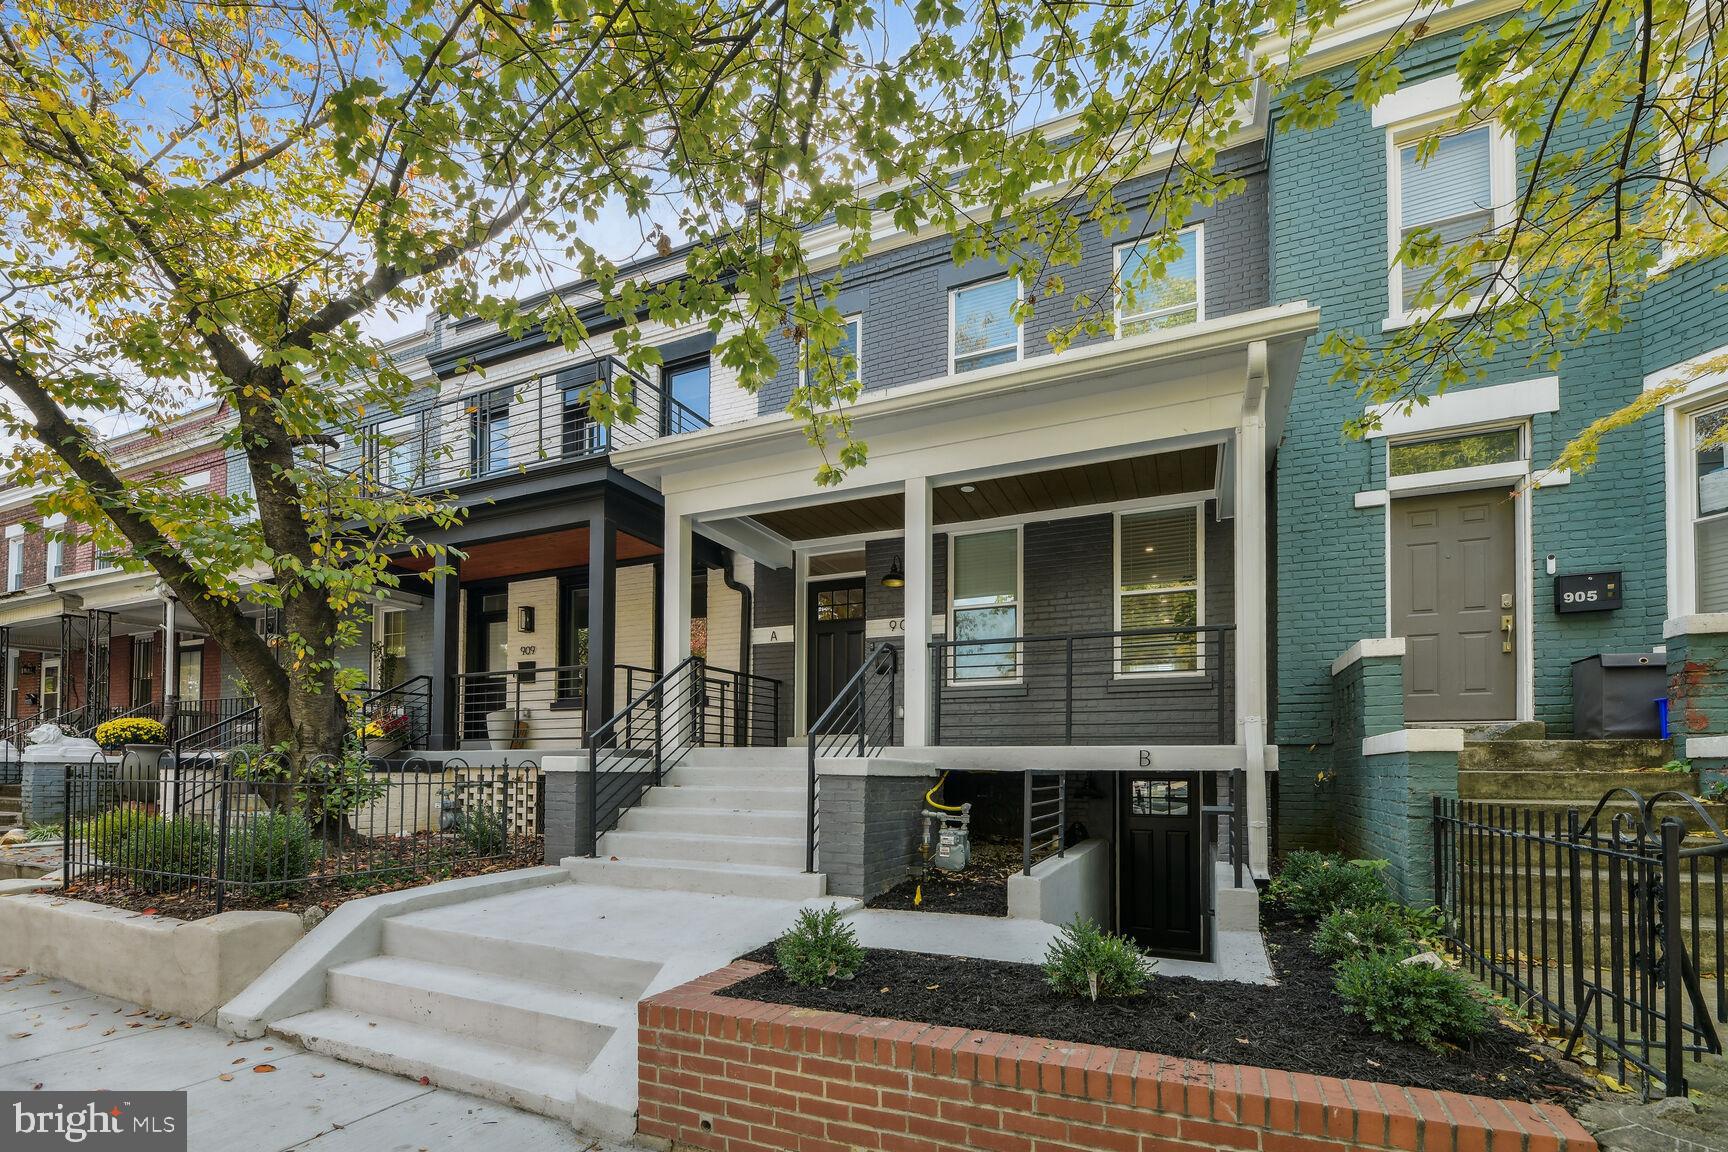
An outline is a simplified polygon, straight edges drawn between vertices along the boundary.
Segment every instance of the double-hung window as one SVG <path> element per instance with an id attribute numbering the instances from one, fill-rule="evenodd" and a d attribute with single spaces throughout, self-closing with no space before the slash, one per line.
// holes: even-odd
<path id="1" fill-rule="evenodd" d="M 950 325 L 951 369 L 954 373 L 1017 361 L 1021 355 L 1021 326 L 1015 312 L 1021 297 L 1018 278 L 1005 277 L 952 290 L 950 294 Z"/>
<path id="2" fill-rule="evenodd" d="M 1020 675 L 1018 650 L 1020 583 L 1020 529 L 1007 529 L 951 536 L 951 636 L 954 642 L 948 676 L 955 682 L 1015 680 Z"/>
<path id="3" fill-rule="evenodd" d="M 24 558 L 24 539 L 22 535 L 11 537 L 7 543 L 7 578 L 6 587 L 8 592 L 20 591 L 25 587 Z"/>
<path id="4" fill-rule="evenodd" d="M 1438 234 L 1440 252 L 1493 230 L 1496 220 L 1496 205 L 1507 200 L 1505 165 L 1497 154 L 1505 147 L 1503 134 L 1495 125 L 1484 124 L 1435 138 L 1433 131 L 1411 135 L 1394 132 L 1392 142 L 1389 207 L 1394 226 L 1392 239 L 1394 260 L 1389 275 L 1394 311 L 1405 316 L 1416 310 L 1416 299 L 1433 270 L 1433 265 L 1408 266 L 1396 259 L 1397 250 L 1418 230 Z M 1491 262 L 1477 266 L 1471 298 L 1488 292 L 1495 267 Z"/>
<path id="5" fill-rule="evenodd" d="M 46 580 L 50 582 L 60 579 L 66 573 L 65 550 L 65 542 L 57 537 L 52 537 L 47 543 L 46 566 Z"/>
<path id="6" fill-rule="evenodd" d="M 1201 646 L 1198 631 L 1202 611 L 1203 561 L 1201 507 L 1188 507 L 1122 514 L 1118 518 L 1118 560 L 1119 674 L 1128 677 L 1201 671 Z"/>
<path id="7" fill-rule="evenodd" d="M 1155 329 L 1195 322 L 1204 318 L 1203 291 L 1203 231 L 1198 225 L 1183 230 L 1176 239 L 1179 252 L 1164 261 L 1162 272 L 1154 275 L 1153 266 L 1161 255 L 1155 241 L 1147 240 L 1118 246 L 1115 250 L 1116 276 L 1116 323 L 1118 336 L 1135 336 Z"/>
<path id="8" fill-rule="evenodd" d="M 1695 610 L 1700 613 L 1728 612 L 1728 442 L 1728 405 L 1701 412 L 1693 418 L 1693 464 L 1696 502 L 1692 529 L 1695 558 Z"/>
<path id="9" fill-rule="evenodd" d="M 148 634 L 135 634 L 131 637 L 130 656 L 130 675 L 129 702 L 132 707 L 141 707 L 155 701 L 155 683 L 158 660 L 154 637 Z"/>
<path id="10" fill-rule="evenodd" d="M 408 636 L 408 614 L 403 609 L 379 609 L 376 620 L 377 688 L 384 689 L 395 687 L 406 679 Z"/>
<path id="11" fill-rule="evenodd" d="M 391 417 L 372 425 L 367 431 L 366 444 L 367 460 L 371 473 L 382 486 L 399 490 L 411 490 L 421 484 L 425 457 L 424 446 L 423 421 L 419 413 Z"/>
<path id="12" fill-rule="evenodd" d="M 469 422 L 469 452 L 470 472 L 471 476 L 486 476 L 507 470 L 510 462 L 510 411 L 512 392 L 507 387 L 471 397 L 468 402 Z"/>
<path id="13" fill-rule="evenodd" d="M 858 382 L 862 377 L 861 340 L 862 319 L 860 315 L 852 315 L 842 319 L 839 340 L 835 347 L 825 352 L 811 348 L 807 342 L 801 346 L 799 353 L 799 381 L 802 386 L 807 383 L 813 371 L 818 381 L 838 387 Z"/>

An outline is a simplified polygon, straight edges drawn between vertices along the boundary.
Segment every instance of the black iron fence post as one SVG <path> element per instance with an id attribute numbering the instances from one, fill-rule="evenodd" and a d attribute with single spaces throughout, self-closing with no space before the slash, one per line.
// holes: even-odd
<path id="1" fill-rule="evenodd" d="M 71 764 L 65 764 L 63 769 L 62 818 L 62 867 L 61 871 L 62 879 L 61 886 L 64 891 L 69 885 L 72 873 L 71 862 L 71 847 L 73 839 L 73 805 L 72 790 L 73 768 Z"/>
<path id="2" fill-rule="evenodd" d="M 1570 945 L 1573 970 L 1573 1009 L 1582 1017 L 1586 1010 L 1584 964 L 1584 941 L 1581 929 L 1583 909 L 1582 861 L 1579 842 L 1580 834 L 1580 813 L 1575 807 L 1567 811 L 1567 845 L 1565 849 L 1568 869 L 1568 887 L 1572 910 L 1571 935 Z"/>
<path id="3" fill-rule="evenodd" d="M 1436 793 L 1431 799 L 1433 837 L 1433 904 L 1441 910 L 1441 920 L 1445 921 L 1447 905 L 1445 898 L 1444 871 L 1448 829 L 1445 823 L 1445 799 Z"/>
<path id="4" fill-rule="evenodd" d="M 217 849 L 215 867 L 215 912 L 219 915 L 224 911 L 229 831 L 229 797 L 231 774 L 231 764 L 226 756 L 218 756 L 217 761 L 218 788 L 215 808 L 217 823 Z"/>
<path id="5" fill-rule="evenodd" d="M 1662 877 L 1659 911 L 1662 918 L 1664 998 L 1665 1094 L 1670 1097 L 1686 1096 L 1684 995 L 1686 984 L 1682 932 L 1680 848 L 1684 830 L 1679 820 L 1669 817 L 1661 823 Z"/>
<path id="6" fill-rule="evenodd" d="M 1245 767 L 1232 770 L 1231 825 L 1233 878 L 1234 886 L 1239 889 L 1243 887 L 1243 874 L 1247 845 L 1247 775 Z"/>

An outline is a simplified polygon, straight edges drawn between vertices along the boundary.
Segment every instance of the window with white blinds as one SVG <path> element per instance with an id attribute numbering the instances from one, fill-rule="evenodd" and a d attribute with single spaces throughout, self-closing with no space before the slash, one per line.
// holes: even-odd
<path id="1" fill-rule="evenodd" d="M 1013 276 L 955 290 L 950 293 L 951 368 L 955 373 L 1019 360 L 1020 356 L 1020 324 L 1014 313 L 1020 298 L 1019 283 Z"/>
<path id="2" fill-rule="evenodd" d="M 1018 650 L 1013 640 L 1019 633 L 1018 601 L 1020 593 L 1020 532 L 1018 528 L 951 537 L 951 636 L 955 642 L 949 674 L 955 681 L 1010 680 L 1018 677 Z"/>
<path id="3" fill-rule="evenodd" d="M 24 539 L 20 536 L 9 540 L 7 546 L 7 592 L 19 591 L 24 588 Z"/>
<path id="4" fill-rule="evenodd" d="M 1696 612 L 1703 613 L 1728 611 L 1728 443 L 1728 405 L 1698 415 L 1693 419 L 1696 498 L 1694 530 Z"/>
<path id="5" fill-rule="evenodd" d="M 1443 248 L 1490 230 L 1494 224 L 1494 130 L 1485 125 L 1439 138 L 1429 155 L 1424 155 L 1429 138 L 1400 143 L 1397 149 L 1398 175 L 1392 212 L 1399 225 L 1399 243 L 1403 243 L 1417 228 L 1439 233 Z M 1428 267 L 1397 267 L 1393 271 L 1397 299 L 1405 313 L 1413 309 L 1415 297 L 1430 273 Z"/>
<path id="6" fill-rule="evenodd" d="M 1197 628 L 1200 623 L 1203 555 L 1200 538 L 1200 507 L 1190 507 L 1121 515 L 1118 520 L 1118 581 L 1120 642 L 1118 664 L 1121 675 L 1147 675 L 1198 672 L 1201 655 Z"/>

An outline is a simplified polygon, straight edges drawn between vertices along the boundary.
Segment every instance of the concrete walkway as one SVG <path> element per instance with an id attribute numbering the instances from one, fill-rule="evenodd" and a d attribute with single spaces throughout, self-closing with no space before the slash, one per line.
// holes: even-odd
<path id="1" fill-rule="evenodd" d="M 513 1152 L 623 1152 L 627 1145 L 602 1143 L 576 1133 L 569 1125 L 468 1096 L 306 1052 L 279 1039 L 235 1040 L 215 1029 L 156 1015 L 64 982 L 14 970 L 0 973 L 0 1090 L 185 1090 L 188 1094 L 189 1147 L 195 1152 L 290 1152 L 384 1152 L 435 1149 L 509 1149 Z"/>

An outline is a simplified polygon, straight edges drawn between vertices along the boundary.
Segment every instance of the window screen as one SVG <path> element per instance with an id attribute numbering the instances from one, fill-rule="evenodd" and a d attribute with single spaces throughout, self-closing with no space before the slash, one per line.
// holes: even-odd
<path id="1" fill-rule="evenodd" d="M 1179 234 L 1181 255 L 1165 263 L 1161 276 L 1149 276 L 1148 259 L 1157 255 L 1150 241 L 1119 248 L 1118 291 L 1117 311 L 1119 333 L 1125 337 L 1194 321 L 1199 317 L 1199 231 L 1191 229 Z"/>
<path id="2" fill-rule="evenodd" d="M 952 354 L 954 371 L 958 372 L 1014 361 L 1019 358 L 1019 325 L 1013 313 L 1019 298 L 1018 284 L 1012 277 L 955 290 L 952 296 Z"/>

